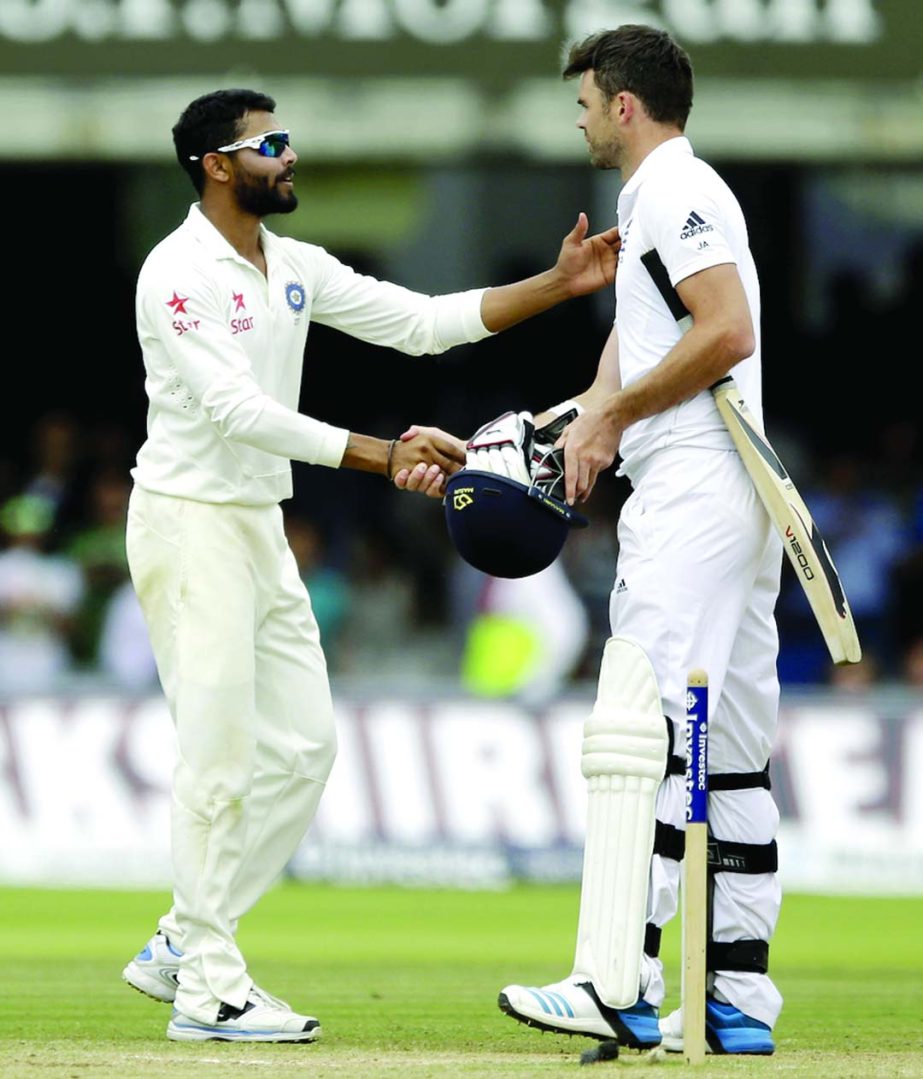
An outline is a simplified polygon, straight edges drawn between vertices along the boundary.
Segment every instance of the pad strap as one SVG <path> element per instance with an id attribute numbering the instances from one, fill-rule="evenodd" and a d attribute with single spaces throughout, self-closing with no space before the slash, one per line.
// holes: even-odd
<path id="1" fill-rule="evenodd" d="M 667 763 L 665 776 L 676 775 L 685 775 L 686 763 L 684 758 L 677 755 L 670 755 L 667 759 Z"/>
<path id="2" fill-rule="evenodd" d="M 745 939 L 732 942 L 718 942 L 710 939 L 707 944 L 706 956 L 707 970 L 712 971 L 737 971 L 764 974 L 768 972 L 769 943 L 765 941 L 753 939 Z"/>
<path id="3" fill-rule="evenodd" d="M 751 844 L 716 839 L 710 836 L 708 842 L 708 872 L 712 874 L 722 872 L 731 872 L 751 875 L 765 873 L 775 873 L 778 869 L 777 845 L 775 839 L 767 844 Z"/>
<path id="4" fill-rule="evenodd" d="M 762 788 L 771 791 L 771 782 L 769 772 L 769 761 L 762 771 L 750 773 L 724 773 L 708 774 L 708 785 L 710 791 L 724 791 Z"/>
<path id="5" fill-rule="evenodd" d="M 664 777 L 665 778 L 671 775 L 685 775 L 686 767 L 685 757 L 674 754 L 674 728 L 673 723 L 669 716 L 664 715 L 666 723 L 668 738 L 668 753 Z"/>
<path id="6" fill-rule="evenodd" d="M 655 824 L 655 829 L 653 853 L 678 862 L 683 859 L 685 843 L 685 831 L 658 819 Z"/>
<path id="7" fill-rule="evenodd" d="M 775 839 L 767 844 L 753 844 L 716 839 L 710 835 L 708 842 L 708 873 L 730 872 L 751 875 L 776 872 L 778 868 L 777 845 Z M 655 824 L 653 854 L 679 862 L 683 860 L 685 844 L 685 831 L 658 819 Z"/>
<path id="8" fill-rule="evenodd" d="M 656 958 L 659 956 L 662 934 L 662 928 L 657 926 L 652 923 L 647 923 L 645 928 L 644 949 L 644 953 L 651 958 Z"/>

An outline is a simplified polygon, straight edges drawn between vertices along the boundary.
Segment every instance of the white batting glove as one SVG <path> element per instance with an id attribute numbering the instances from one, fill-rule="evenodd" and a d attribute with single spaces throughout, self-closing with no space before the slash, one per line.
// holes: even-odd
<path id="1" fill-rule="evenodd" d="M 505 476 L 529 486 L 531 482 L 531 463 L 534 426 L 533 416 L 530 412 L 524 411 L 519 413 L 507 412 L 481 427 L 469 441 L 466 448 L 466 467 Z"/>

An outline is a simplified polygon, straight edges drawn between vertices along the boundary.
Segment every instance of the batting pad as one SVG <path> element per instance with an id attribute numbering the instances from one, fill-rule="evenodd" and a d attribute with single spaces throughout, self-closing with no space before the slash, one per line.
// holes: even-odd
<path id="1" fill-rule="evenodd" d="M 655 822 L 655 797 L 664 775 L 668 750 L 668 737 L 655 673 L 645 652 L 631 640 L 615 637 L 608 639 L 603 655 L 595 708 L 583 727 L 582 772 L 588 783 L 588 811 L 574 974 L 589 977 L 604 1003 L 615 1008 L 630 1007 L 638 998 Z"/>

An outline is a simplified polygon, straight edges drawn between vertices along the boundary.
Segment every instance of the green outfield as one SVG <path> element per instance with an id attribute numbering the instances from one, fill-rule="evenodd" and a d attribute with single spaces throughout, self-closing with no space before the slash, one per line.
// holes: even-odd
<path id="1" fill-rule="evenodd" d="M 242 923 L 239 936 L 257 981 L 323 1021 L 324 1039 L 315 1045 L 173 1044 L 163 1036 L 169 1009 L 130 990 L 120 979 L 121 966 L 149 937 L 166 894 L 0 889 L 0 966 L 4 994 L 0 1014 L 0 1073 L 4 1079 L 191 1076 L 356 1076 L 470 1076 L 510 1077 L 607 1074 L 642 1063 L 662 1072 L 690 1071 L 676 1056 L 647 1058 L 626 1051 L 620 1060 L 581 1069 L 579 1056 L 594 1041 L 543 1034 L 512 1022 L 495 1008 L 497 990 L 510 980 L 539 984 L 565 975 L 572 952 L 577 902 L 577 888 L 524 886 L 501 892 L 456 892 L 284 884 L 272 891 Z M 708 1058 L 700 1074 L 847 1077 L 923 1077 L 923 900 L 788 896 L 770 962 L 786 1003 L 774 1058 Z M 678 930 L 665 933 L 663 949 L 673 984 L 678 960 Z"/>

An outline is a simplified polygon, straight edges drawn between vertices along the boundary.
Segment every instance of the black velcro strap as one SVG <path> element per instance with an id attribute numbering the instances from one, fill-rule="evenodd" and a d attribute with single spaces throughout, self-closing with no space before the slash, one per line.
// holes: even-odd
<path id="1" fill-rule="evenodd" d="M 655 832 L 653 848 L 653 853 L 676 861 L 681 861 L 684 853 L 685 839 L 685 832 L 658 819 L 655 824 Z"/>
<path id="2" fill-rule="evenodd" d="M 769 772 L 769 762 L 762 771 L 751 773 L 725 773 L 709 774 L 708 779 L 709 791 L 725 791 L 762 788 L 767 790 L 771 790 L 771 782 Z"/>
<path id="3" fill-rule="evenodd" d="M 675 743 L 674 738 L 674 730 L 672 721 L 669 716 L 664 715 L 667 728 L 668 740 L 668 746 L 666 766 L 664 774 L 664 778 L 671 775 L 685 775 L 686 767 L 685 757 L 676 755 L 673 752 Z"/>
<path id="4" fill-rule="evenodd" d="M 710 836 L 708 842 L 708 869 L 709 873 L 728 872 L 747 874 L 755 874 L 776 872 L 778 868 L 777 844 L 774 840 L 764 845 L 718 840 Z"/>
<path id="5" fill-rule="evenodd" d="M 650 1047 L 650 1041 L 644 1040 L 649 1036 L 630 1026 L 623 1018 L 623 1012 L 606 1004 L 602 1001 L 592 983 L 588 982 L 576 983 L 578 987 L 584 990 L 593 1002 L 596 1008 L 612 1029 L 613 1034 L 611 1039 L 606 1035 L 591 1035 L 617 1041 L 620 1046 L 633 1049 L 644 1049 Z M 560 1032 L 570 1032 L 558 1027 L 545 1027 Z"/>
<path id="6" fill-rule="evenodd" d="M 706 962 L 708 971 L 736 971 L 766 974 L 768 970 L 769 943 L 765 941 L 752 939 L 729 942 L 717 942 L 710 939 L 707 944 Z"/>
<path id="7" fill-rule="evenodd" d="M 647 923 L 645 928 L 644 949 L 644 953 L 651 958 L 656 958 L 659 956 L 662 933 L 662 929 L 651 923 Z"/>

